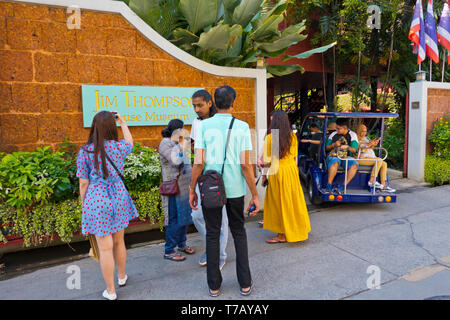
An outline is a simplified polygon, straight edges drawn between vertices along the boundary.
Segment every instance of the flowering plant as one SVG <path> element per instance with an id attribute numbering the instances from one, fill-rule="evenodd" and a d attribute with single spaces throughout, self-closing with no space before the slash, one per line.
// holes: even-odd
<path id="1" fill-rule="evenodd" d="M 126 186 L 129 190 L 142 191 L 147 191 L 155 186 L 159 186 L 161 182 L 161 169 L 159 155 L 157 151 L 149 147 L 144 146 L 139 143 L 136 143 L 131 154 L 126 159 L 124 165 L 124 174 L 123 174 Z"/>
<path id="2" fill-rule="evenodd" d="M 450 124 L 449 126 L 450 115 L 447 115 L 435 120 L 432 132 L 428 137 L 430 142 L 434 147 L 434 155 L 446 159 L 450 159 Z"/>

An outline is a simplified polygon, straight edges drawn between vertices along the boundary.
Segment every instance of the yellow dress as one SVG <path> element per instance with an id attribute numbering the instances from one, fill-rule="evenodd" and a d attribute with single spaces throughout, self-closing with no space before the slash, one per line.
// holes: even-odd
<path id="1" fill-rule="evenodd" d="M 311 229 L 310 222 L 304 197 L 299 177 L 298 169 L 295 160 L 298 154 L 298 145 L 296 135 L 292 133 L 292 141 L 290 149 L 284 158 L 280 160 L 271 156 L 271 134 L 267 134 L 264 145 L 264 162 L 270 162 L 271 164 L 269 171 L 268 185 L 265 196 L 264 207 L 264 221 L 263 228 L 276 233 L 284 233 L 288 242 L 296 242 L 306 240 Z"/>

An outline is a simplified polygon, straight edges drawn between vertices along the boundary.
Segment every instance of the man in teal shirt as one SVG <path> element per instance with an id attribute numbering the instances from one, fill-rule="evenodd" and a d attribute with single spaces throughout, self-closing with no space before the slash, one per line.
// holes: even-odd
<path id="1" fill-rule="evenodd" d="M 255 215 L 260 209 L 253 168 L 250 159 L 250 152 L 252 148 L 250 131 L 248 124 L 242 121 L 235 119 L 231 132 L 224 169 L 222 174 L 227 198 L 226 206 L 230 230 L 233 236 L 236 253 L 237 274 L 241 295 L 250 295 L 252 288 L 252 281 L 249 267 L 247 238 L 245 229 L 244 204 L 244 198 L 247 184 L 252 194 L 252 197 L 247 212 L 253 204 L 256 208 L 250 215 Z M 216 89 L 214 96 L 218 113 L 212 117 L 204 120 L 199 124 L 195 141 L 195 160 L 192 172 L 189 201 L 193 210 L 197 210 L 198 199 L 195 190 L 198 178 L 204 171 L 215 170 L 220 174 L 223 165 L 226 140 L 231 120 L 236 94 L 235 90 L 228 86 L 223 86 Z M 222 278 L 219 266 L 219 241 L 222 217 L 222 208 L 212 209 L 203 208 L 203 213 L 206 225 L 207 278 L 210 296 L 217 297 L 222 282 Z"/>

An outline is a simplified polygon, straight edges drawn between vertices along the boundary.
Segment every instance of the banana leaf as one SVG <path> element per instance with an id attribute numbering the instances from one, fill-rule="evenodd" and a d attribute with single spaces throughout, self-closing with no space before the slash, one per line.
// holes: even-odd
<path id="1" fill-rule="evenodd" d="M 217 49 L 222 50 L 226 50 L 228 47 L 230 39 L 230 27 L 227 25 L 220 24 L 210 29 L 208 32 L 203 32 L 200 36 L 199 41 L 194 44 L 200 47 L 205 50 L 212 50 Z"/>
<path id="2" fill-rule="evenodd" d="M 310 50 L 294 56 L 290 56 L 286 55 L 283 57 L 283 61 L 285 61 L 292 58 L 303 59 L 305 59 L 311 56 L 312 54 L 325 52 L 326 51 L 331 48 L 337 44 L 337 42 L 333 42 L 333 43 L 314 49 Z"/>
<path id="3" fill-rule="evenodd" d="M 282 33 L 279 39 L 274 41 L 258 44 L 258 48 L 259 48 L 267 52 L 276 52 L 284 49 L 285 50 L 290 46 L 295 44 L 298 42 L 302 41 L 307 38 L 307 35 L 299 34 L 299 28 L 294 26 L 290 26 Z"/>
<path id="4" fill-rule="evenodd" d="M 241 26 L 239 25 L 233 25 L 230 29 L 229 49 L 227 53 L 228 57 L 236 57 L 240 55 L 242 50 L 242 33 L 243 31 Z"/>
<path id="5" fill-rule="evenodd" d="M 304 68 L 299 65 L 266 65 L 266 69 L 269 74 L 276 76 L 282 76 L 286 75 L 299 71 L 303 73 L 305 71 Z"/>
<path id="6" fill-rule="evenodd" d="M 274 36 L 278 36 L 281 34 L 278 30 L 278 26 L 280 23 L 285 18 L 281 15 L 277 15 L 279 16 L 274 16 L 270 17 L 255 30 L 251 33 L 250 38 L 253 41 L 260 42 L 268 39 Z"/>
<path id="7" fill-rule="evenodd" d="M 257 30 L 267 19 L 273 16 L 277 16 L 281 15 L 286 11 L 287 5 L 286 1 L 284 0 L 283 0 L 279 2 L 272 8 L 266 13 L 259 13 L 258 16 L 255 16 L 255 19 L 251 21 L 252 26 L 253 30 Z"/>
<path id="8" fill-rule="evenodd" d="M 149 10 L 153 8 L 158 7 L 159 3 L 159 0 L 130 0 L 128 4 L 131 9 L 139 15 L 142 14 L 147 14 Z"/>
<path id="9" fill-rule="evenodd" d="M 176 28 L 173 32 L 174 39 L 170 41 L 184 50 L 190 52 L 193 48 L 193 43 L 195 43 L 199 41 L 199 37 L 188 30 L 180 28 Z"/>
<path id="10" fill-rule="evenodd" d="M 189 25 L 189 29 L 192 33 L 196 33 L 202 30 L 206 27 L 214 24 L 215 23 L 220 10 L 220 1 L 204 0 L 180 0 L 180 10 L 183 15 L 186 19 Z"/>
<path id="11" fill-rule="evenodd" d="M 242 0 L 240 4 L 236 7 L 233 13 L 232 20 L 232 24 L 239 24 L 245 29 L 253 18 L 259 12 L 261 8 L 261 4 L 262 4 L 264 0 Z"/>
<path id="12" fill-rule="evenodd" d="M 230 24 L 232 23 L 232 19 L 233 13 L 236 7 L 240 4 L 240 0 L 223 0 L 224 10 L 224 19 L 223 23 L 226 24 Z"/>

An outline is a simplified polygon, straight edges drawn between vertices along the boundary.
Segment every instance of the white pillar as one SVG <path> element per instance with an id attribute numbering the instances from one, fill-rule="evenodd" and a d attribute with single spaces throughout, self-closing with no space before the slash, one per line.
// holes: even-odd
<path id="1" fill-rule="evenodd" d="M 418 81 L 410 84 L 409 111 L 408 145 L 408 170 L 407 174 L 409 178 L 420 182 L 424 182 L 424 169 L 426 145 L 426 128 L 427 106 L 427 93 L 428 81 Z"/>
<path id="2" fill-rule="evenodd" d="M 433 89 L 450 90 L 450 83 L 423 81 L 417 81 L 413 83 L 410 83 L 409 92 L 409 118 L 408 141 L 408 170 L 407 174 L 410 179 L 420 182 L 424 182 L 424 173 L 427 138 L 426 134 L 427 126 L 428 104 L 428 89 Z"/>

